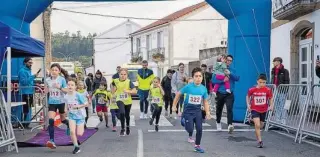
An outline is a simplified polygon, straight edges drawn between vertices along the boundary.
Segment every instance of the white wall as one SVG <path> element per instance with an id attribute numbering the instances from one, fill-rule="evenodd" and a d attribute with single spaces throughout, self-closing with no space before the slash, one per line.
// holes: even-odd
<path id="1" fill-rule="evenodd" d="M 320 10 L 318 10 L 314 12 L 298 18 L 288 23 L 271 30 L 271 55 L 270 53 L 271 60 L 271 62 L 274 57 L 282 57 L 284 66 L 289 70 L 290 70 L 290 31 L 295 27 L 297 23 L 303 20 L 307 20 L 311 22 L 311 23 L 315 22 L 315 30 L 313 31 L 315 39 L 314 40 L 314 44 L 316 45 L 320 45 L 320 31 L 317 30 L 320 30 Z M 314 59 L 312 60 L 316 61 L 316 56 L 320 54 L 320 49 L 319 47 L 314 49 Z M 318 82 L 316 77 L 314 78 L 316 78 L 315 82 Z M 272 65 L 269 66 L 272 67 Z"/>
<path id="2" fill-rule="evenodd" d="M 109 84 L 111 79 L 112 75 L 116 73 L 116 67 L 129 62 L 131 58 L 131 41 L 129 37 L 129 34 L 141 28 L 140 26 L 134 23 L 130 22 L 125 22 L 121 24 L 98 36 L 97 38 L 109 38 L 124 37 L 128 37 L 128 39 L 94 39 L 94 47 L 95 51 L 94 55 L 95 61 L 95 71 L 99 69 L 106 77 Z M 131 24 L 131 30 L 127 30 L 127 28 L 126 24 Z"/>
<path id="3" fill-rule="evenodd" d="M 43 42 L 44 42 L 44 32 L 43 21 L 42 14 L 40 14 L 30 25 L 30 35 L 31 37 Z M 35 73 L 40 69 L 38 68 L 42 68 L 42 72 L 39 75 L 39 77 L 43 77 L 44 75 L 45 70 L 43 68 L 43 58 L 35 57 L 37 58 L 33 58 L 33 63 L 32 72 Z"/>
<path id="4" fill-rule="evenodd" d="M 227 26 L 227 20 L 221 20 L 223 21 L 215 20 L 210 21 L 176 21 L 172 23 L 173 29 L 173 64 L 176 65 L 180 63 L 180 62 L 187 63 L 191 61 L 199 60 L 199 49 L 211 48 L 220 46 L 224 46 L 226 45 L 221 45 L 221 41 L 226 41 L 228 27 Z M 189 15 L 185 16 L 184 19 L 224 19 L 218 12 L 209 5 L 194 12 Z"/>

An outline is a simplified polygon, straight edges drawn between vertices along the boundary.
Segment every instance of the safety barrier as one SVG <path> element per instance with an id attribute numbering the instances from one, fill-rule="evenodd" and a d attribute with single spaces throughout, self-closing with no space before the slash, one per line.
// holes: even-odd
<path id="1" fill-rule="evenodd" d="M 302 139 L 308 137 L 308 136 L 315 137 L 320 139 L 320 85 L 313 85 L 311 88 L 307 98 L 306 104 L 303 109 L 303 115 L 300 120 L 300 128 L 297 134 L 296 133 L 296 137 L 295 141 L 297 141 L 297 138 L 299 134 L 299 143 L 301 143 Z M 304 137 L 302 136 L 305 135 Z"/>
<path id="2" fill-rule="evenodd" d="M 300 120 L 303 115 L 303 109 L 306 103 L 309 89 L 309 85 L 303 84 L 288 84 L 284 85 L 279 85 L 276 90 L 274 94 L 274 110 L 268 113 L 268 118 L 265 130 L 271 129 L 269 128 L 276 127 L 281 128 L 287 130 L 288 134 L 291 131 L 298 133 L 300 126 Z"/>

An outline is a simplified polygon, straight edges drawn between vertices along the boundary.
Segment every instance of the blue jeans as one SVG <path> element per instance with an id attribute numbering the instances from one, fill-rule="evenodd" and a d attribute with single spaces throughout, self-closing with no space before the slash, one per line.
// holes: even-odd
<path id="1" fill-rule="evenodd" d="M 278 93 L 276 96 L 274 103 L 275 107 L 275 115 L 276 121 L 286 120 L 288 115 L 287 110 L 284 109 L 285 104 L 286 100 L 286 94 L 284 93 Z"/>

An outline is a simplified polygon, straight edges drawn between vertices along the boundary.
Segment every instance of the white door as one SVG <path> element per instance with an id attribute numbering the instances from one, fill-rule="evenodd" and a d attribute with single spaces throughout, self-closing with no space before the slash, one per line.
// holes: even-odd
<path id="1" fill-rule="evenodd" d="M 306 39 L 308 40 L 304 40 L 300 41 L 299 48 L 300 48 L 299 53 L 299 80 L 300 84 L 309 84 L 309 85 L 313 83 L 312 77 L 313 73 L 312 63 L 313 57 L 311 49 L 312 49 L 312 39 Z"/>

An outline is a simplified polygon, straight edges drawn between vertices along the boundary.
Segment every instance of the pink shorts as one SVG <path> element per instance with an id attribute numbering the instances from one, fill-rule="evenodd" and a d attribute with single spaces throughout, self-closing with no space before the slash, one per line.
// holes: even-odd
<path id="1" fill-rule="evenodd" d="M 96 106 L 96 112 L 108 112 L 108 107 L 106 106 Z"/>

